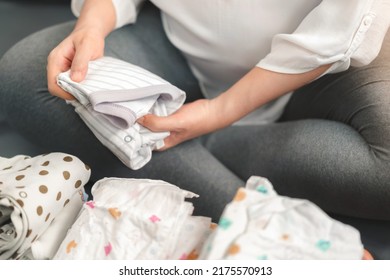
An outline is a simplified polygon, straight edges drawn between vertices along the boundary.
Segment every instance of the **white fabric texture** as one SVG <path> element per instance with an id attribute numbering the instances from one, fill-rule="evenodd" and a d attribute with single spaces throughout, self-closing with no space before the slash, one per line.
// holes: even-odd
<path id="1" fill-rule="evenodd" d="M 75 107 L 76 111 L 99 140 L 106 146 L 127 166 L 132 169 L 139 169 L 151 160 L 152 150 L 160 148 L 164 145 L 163 139 L 168 136 L 170 132 L 155 133 L 136 123 L 137 119 L 149 113 L 161 116 L 166 116 L 174 112 L 181 107 L 185 100 L 185 93 L 161 78 L 138 66 L 110 57 L 103 57 L 89 62 L 88 71 L 86 77 L 82 82 L 78 83 L 71 80 L 69 71 L 59 74 L 57 81 L 58 85 L 75 97 L 78 101 L 68 102 Z"/>
<path id="2" fill-rule="evenodd" d="M 213 98 L 226 90 L 252 68 L 256 66 L 275 72 L 288 73 L 304 73 L 325 64 L 334 64 L 327 72 L 337 72 L 347 69 L 351 64 L 355 66 L 366 65 L 376 57 L 390 23 L 390 0 L 256 0 L 211 1 L 207 0 L 150 0 L 161 10 L 164 28 L 171 42 L 185 55 L 207 98 Z M 291 95 L 286 95 L 281 98 L 269 103 L 255 111 L 236 124 L 260 124 L 275 121 L 281 114 Z M 113 0 L 117 16 L 116 28 L 135 21 L 142 0 Z M 83 0 L 72 0 L 75 15 L 79 13 Z"/>
<path id="3" fill-rule="evenodd" d="M 159 180 L 134 179 L 106 178 L 97 182 L 92 188 L 93 201 L 85 203 L 80 215 L 68 233 L 54 258 L 62 260 L 69 259 L 188 259 L 195 249 L 199 250 L 209 233 L 211 222 L 210 218 L 192 216 L 193 207 L 191 203 L 184 200 L 197 196 L 190 192 L 182 190 L 175 186 Z"/>
<path id="4" fill-rule="evenodd" d="M 0 259 L 51 259 L 61 243 L 67 230 L 72 224 L 82 206 L 83 186 L 88 182 L 90 175 L 90 169 L 76 157 L 61 153 L 52 153 L 31 158 L 27 156 L 17 156 L 9 159 L 0 157 Z"/>
<path id="5" fill-rule="evenodd" d="M 136 179 L 106 178 L 97 182 L 92 189 L 94 200 L 85 203 L 79 217 L 69 231 L 56 254 L 54 259 L 141 259 L 145 260 L 190 259 L 351 259 L 361 259 L 363 255 L 363 248 L 358 230 L 331 218 L 315 205 L 309 201 L 280 196 L 275 192 L 270 182 L 264 178 L 253 176 L 247 181 L 246 188 L 240 188 L 232 202 L 227 205 L 217 226 L 211 223 L 211 218 L 192 216 L 193 207 L 191 203 L 183 200 L 197 196 L 165 182 L 156 180 Z"/>
<path id="6" fill-rule="evenodd" d="M 245 259 L 277 259 L 281 260 L 294 259 L 321 259 L 326 260 L 339 259 L 358 260 L 363 258 L 363 248 L 358 231 L 350 226 L 346 225 L 331 218 L 318 207 L 309 201 L 280 196 L 275 192 L 271 183 L 265 178 L 253 176 L 247 181 L 246 188 L 240 188 L 232 202 L 226 206 L 218 225 L 205 244 L 199 258 L 204 259 L 226 259 L 230 260 Z"/>

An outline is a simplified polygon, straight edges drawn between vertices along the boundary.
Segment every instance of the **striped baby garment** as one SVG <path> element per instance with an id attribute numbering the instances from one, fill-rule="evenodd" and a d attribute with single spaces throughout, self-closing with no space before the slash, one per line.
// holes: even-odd
<path id="1" fill-rule="evenodd" d="M 87 75 L 83 81 L 78 83 L 71 80 L 69 71 L 60 74 L 57 78 L 58 85 L 75 97 L 77 101 L 68 101 L 74 106 L 76 111 L 98 139 L 107 147 L 128 167 L 135 170 L 140 168 L 150 161 L 153 150 L 160 148 L 164 145 L 163 139 L 168 136 L 169 132 L 155 133 L 140 125 L 135 120 L 149 113 L 161 116 L 166 116 L 174 112 L 181 107 L 185 100 L 185 93 L 160 77 L 138 66 L 110 57 L 103 57 L 89 63 Z"/>

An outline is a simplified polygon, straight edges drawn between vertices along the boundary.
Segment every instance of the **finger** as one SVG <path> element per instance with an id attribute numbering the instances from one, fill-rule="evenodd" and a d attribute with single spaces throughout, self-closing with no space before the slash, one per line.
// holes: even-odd
<path id="1" fill-rule="evenodd" d="M 178 142 L 176 137 L 172 134 L 171 135 L 165 138 L 164 141 L 164 146 L 159 149 L 158 149 L 155 151 L 161 152 L 169 149 L 179 144 L 181 142 Z"/>
<path id="2" fill-rule="evenodd" d="M 176 141 L 172 141 L 172 138 L 167 138 L 169 139 L 165 139 L 164 142 L 164 146 L 160 149 L 157 151 L 164 151 L 169 149 L 179 144 L 179 143 L 174 142 Z"/>
<path id="3" fill-rule="evenodd" d="M 138 119 L 137 122 L 152 131 L 155 132 L 174 131 L 178 129 L 178 122 L 176 118 L 173 115 L 166 117 L 157 116 L 152 114 L 148 114 Z"/>
<path id="4" fill-rule="evenodd" d="M 48 89 L 49 91 L 52 95 L 60 97 L 60 98 L 70 100 L 75 99 L 73 96 L 65 91 L 57 85 L 57 75 L 60 73 L 65 71 L 69 69 L 69 67 L 65 61 L 61 63 L 54 59 L 55 58 L 48 58 L 47 71 L 47 79 Z"/>
<path id="5" fill-rule="evenodd" d="M 90 50 L 91 50 L 93 46 L 92 46 L 88 43 L 84 41 L 84 42 L 77 46 L 75 55 L 72 62 L 70 76 L 73 81 L 77 82 L 81 82 L 85 77 L 87 73 L 88 68 L 88 64 L 91 59 L 91 55 Z"/>
<path id="6" fill-rule="evenodd" d="M 363 260 L 374 260 L 374 258 L 370 252 L 365 249 L 364 248 Z"/>
<path id="7" fill-rule="evenodd" d="M 56 96 L 65 100 L 75 100 L 75 97 L 69 93 L 65 91 L 60 87 L 58 85 L 54 85 L 52 89 L 53 90 L 49 92 L 53 94 L 52 95 Z"/>

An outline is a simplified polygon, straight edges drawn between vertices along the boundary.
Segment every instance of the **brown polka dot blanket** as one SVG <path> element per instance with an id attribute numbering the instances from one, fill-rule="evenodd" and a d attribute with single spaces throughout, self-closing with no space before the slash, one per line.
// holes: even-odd
<path id="1" fill-rule="evenodd" d="M 31 158 L 31 157 L 19 155 L 9 159 L 0 157 L 0 259 L 51 259 L 54 255 L 81 208 L 85 195 L 83 188 L 90 178 L 90 169 L 79 159 L 71 155 L 60 153 L 51 153 Z"/>

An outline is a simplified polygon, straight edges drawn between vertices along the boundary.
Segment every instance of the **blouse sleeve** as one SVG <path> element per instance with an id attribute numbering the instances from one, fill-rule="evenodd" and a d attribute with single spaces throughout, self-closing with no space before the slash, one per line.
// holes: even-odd
<path id="1" fill-rule="evenodd" d="M 278 34 L 273 39 L 270 53 L 256 65 L 271 71 L 294 74 L 307 72 L 326 64 L 333 64 L 326 73 L 346 70 L 351 64 L 356 66 L 368 64 L 377 56 L 390 22 L 390 0 L 366 0 L 362 1 L 350 0 L 324 0 L 307 15 L 295 31 L 291 34 Z"/>
<path id="2" fill-rule="evenodd" d="M 133 23 L 136 21 L 137 15 L 141 6 L 141 5 L 144 0 L 112 0 L 115 9 L 116 15 L 116 24 L 115 28 L 121 27 L 127 24 Z M 85 0 L 72 0 L 71 5 L 71 9 L 74 15 L 77 17 L 80 15 L 81 10 Z"/>

